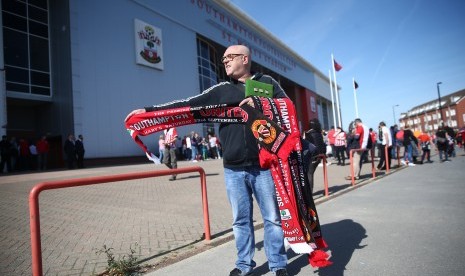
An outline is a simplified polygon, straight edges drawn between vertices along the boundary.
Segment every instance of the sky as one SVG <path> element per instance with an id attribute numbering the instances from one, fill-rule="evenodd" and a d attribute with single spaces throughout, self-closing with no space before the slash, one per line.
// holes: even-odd
<path id="1" fill-rule="evenodd" d="M 265 1 L 251 0 L 231 0 L 229 1 L 274 35 L 320 71 L 327 76 L 331 66 L 331 53 L 342 68 L 336 75 L 337 83 L 340 88 L 340 103 L 343 128 L 347 129 L 349 122 L 356 118 L 353 78 L 359 86 L 356 92 L 358 115 L 366 125 L 376 130 L 380 121 L 384 121 L 388 127 L 394 124 L 394 119 L 399 120 L 400 113 L 407 112 L 415 106 L 438 98 L 437 82 L 443 82 L 439 85 L 441 98 L 465 88 L 465 0 L 334 0 L 330 1 L 314 0 L 297 0 L 287 1 L 269 0 Z"/>

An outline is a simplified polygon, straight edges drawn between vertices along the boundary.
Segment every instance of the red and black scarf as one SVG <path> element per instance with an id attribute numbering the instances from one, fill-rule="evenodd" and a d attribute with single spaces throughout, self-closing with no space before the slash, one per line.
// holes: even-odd
<path id="1" fill-rule="evenodd" d="M 132 116 L 126 123 L 126 128 L 134 140 L 146 153 L 150 160 L 153 155 L 142 142 L 138 136 L 145 136 L 167 128 L 198 123 L 211 122 L 245 123 L 253 133 L 260 147 L 259 157 L 261 166 L 265 168 L 270 168 L 277 192 L 278 204 L 280 211 L 285 240 L 297 254 L 309 254 L 309 263 L 315 267 L 323 267 L 331 264 L 328 254 L 320 249 L 328 247 L 321 234 L 321 228 L 310 188 L 304 171 L 301 150 L 300 133 L 294 105 L 288 98 L 265 98 L 253 97 L 254 107 L 247 105 L 242 106 L 223 104 L 213 106 L 197 107 L 187 107 L 147 112 Z"/>

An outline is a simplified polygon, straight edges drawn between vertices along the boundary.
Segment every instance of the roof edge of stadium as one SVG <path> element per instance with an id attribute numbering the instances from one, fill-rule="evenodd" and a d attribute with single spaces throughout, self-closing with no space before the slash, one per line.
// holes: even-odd
<path id="1" fill-rule="evenodd" d="M 309 69 L 327 81 L 330 82 L 328 77 L 319 70 L 308 61 L 301 56 L 293 50 L 282 41 L 273 34 L 267 30 L 257 22 L 249 15 L 240 9 L 228 0 L 211 0 L 231 12 L 240 19 L 244 21 L 254 28 L 260 33 L 264 34 L 278 46 L 290 54 Z"/>

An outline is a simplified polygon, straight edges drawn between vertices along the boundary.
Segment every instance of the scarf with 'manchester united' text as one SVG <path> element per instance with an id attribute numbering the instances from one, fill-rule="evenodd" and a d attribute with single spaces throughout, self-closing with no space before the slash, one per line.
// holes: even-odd
<path id="1" fill-rule="evenodd" d="M 320 223 L 306 175 L 303 168 L 302 147 L 295 108 L 289 98 L 271 98 L 253 97 L 254 107 L 247 105 L 242 106 L 223 104 L 199 107 L 185 107 L 147 112 L 130 117 L 126 123 L 126 128 L 134 140 L 145 152 L 148 158 L 155 162 L 156 158 L 147 148 L 138 136 L 145 136 L 168 128 L 198 123 L 212 122 L 245 123 L 255 137 L 260 148 L 259 155 L 261 167 L 270 168 L 277 193 L 277 199 L 286 243 L 298 254 L 309 254 L 309 263 L 315 267 L 323 267 L 331 264 L 328 254 L 320 249 L 328 247 L 322 236 Z"/>

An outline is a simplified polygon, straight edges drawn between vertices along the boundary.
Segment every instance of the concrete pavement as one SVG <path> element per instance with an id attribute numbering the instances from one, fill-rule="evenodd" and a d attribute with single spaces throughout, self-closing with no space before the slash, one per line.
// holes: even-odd
<path id="1" fill-rule="evenodd" d="M 187 273 L 197 275 L 227 275 L 234 265 L 234 251 L 231 247 L 231 215 L 224 188 L 221 159 L 197 163 L 180 162 L 179 167 L 200 166 L 206 171 L 212 242 L 202 241 L 203 226 L 199 179 L 197 174 L 180 175 L 177 181 L 171 182 L 165 177 L 109 183 L 88 186 L 45 191 L 40 195 L 43 269 L 45 275 L 90 275 L 102 272 L 105 268 L 107 259 L 104 255 L 94 253 L 105 246 L 112 247 L 116 257 L 128 255 L 131 247 L 136 249 L 136 256 L 152 266 L 150 273 L 157 275 L 178 275 L 179 267 L 190 268 L 198 273 Z M 31 268 L 28 199 L 29 190 L 38 182 L 165 169 L 165 167 L 148 164 L 106 167 L 0 176 L 0 185 L 0 275 L 31 275 Z M 325 211 L 325 206 L 331 206 L 349 195 L 334 197 L 351 189 L 350 182 L 343 179 L 349 172 L 349 166 L 344 167 L 331 165 L 328 169 L 330 192 L 333 199 L 325 203 L 321 167 L 316 172 L 315 197 L 320 202 L 318 206 L 324 229 L 334 212 L 343 216 L 341 211 Z M 403 170 L 398 174 L 407 173 L 407 179 L 416 177 L 415 170 L 424 169 L 428 172 L 439 171 L 444 164 L 438 162 Z M 308 265 L 302 263 L 303 256 L 294 256 L 290 262 L 290 271 L 294 273 L 311 269 Z M 372 181 L 369 167 L 366 163 L 361 171 L 365 178 L 359 181 L 356 187 Z M 325 233 L 335 255 L 336 246 L 343 246 L 344 242 L 329 240 L 339 236 Z M 257 261 L 260 273 L 265 274 L 268 268 L 260 260 L 260 243 L 258 243 Z M 463 156 L 458 156 L 448 168 L 453 168 L 463 161 Z M 387 181 L 399 175 L 394 173 L 375 182 Z M 254 218 L 259 229 L 261 224 L 260 215 L 256 211 Z M 449 174 L 463 174 L 463 170 L 456 169 Z M 354 208 L 365 208 L 370 205 L 355 204 Z M 335 222 L 353 219 L 348 215 Z M 196 269 L 208 269 L 206 274 Z M 365 228 L 363 221 L 355 221 Z M 219 257 L 218 261 L 208 255 Z"/>
<path id="2" fill-rule="evenodd" d="M 322 230 L 329 247 L 329 251 L 334 265 L 320 269 L 311 268 L 305 255 L 296 255 L 289 249 L 288 271 L 290 275 L 309 275 L 313 274 L 333 276 L 344 275 L 364 276 L 381 275 L 458 275 L 463 275 L 465 268 L 465 255 L 463 251 L 465 240 L 463 233 L 465 226 L 465 216 L 463 211 L 465 207 L 465 157 L 461 155 L 448 164 L 438 162 L 407 168 L 387 177 L 379 178 L 350 192 L 321 203 L 317 207 L 322 225 Z M 166 275 L 176 276 L 187 275 L 227 275 L 234 266 L 235 252 L 234 240 L 177 263 L 147 274 L 151 276 Z M 263 246 L 263 229 L 256 231 L 257 241 L 255 261 L 258 263 L 253 275 L 272 275 L 268 268 Z"/>

